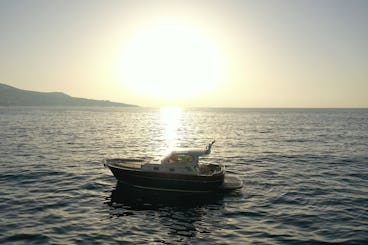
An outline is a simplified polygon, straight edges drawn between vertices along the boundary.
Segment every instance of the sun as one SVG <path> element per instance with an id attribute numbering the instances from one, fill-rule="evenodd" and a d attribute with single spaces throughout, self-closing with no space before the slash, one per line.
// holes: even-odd
<path id="1" fill-rule="evenodd" d="M 181 23 L 169 22 L 162 22 L 148 27 L 132 37 L 121 55 L 120 70 L 121 73 L 120 78 L 127 87 L 134 92 L 142 96 L 147 96 L 156 99 L 175 101 L 189 98 L 209 92 L 219 86 L 224 80 L 226 63 L 224 58 L 215 42 L 204 32 L 190 25 L 185 25 Z"/>

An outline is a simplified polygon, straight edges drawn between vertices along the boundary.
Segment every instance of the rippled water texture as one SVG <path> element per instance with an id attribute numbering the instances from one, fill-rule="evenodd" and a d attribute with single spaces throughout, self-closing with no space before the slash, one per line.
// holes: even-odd
<path id="1" fill-rule="evenodd" d="M 368 110 L 338 110 L 322 109 L 318 110 L 246 109 L 191 109 L 97 108 L 64 108 L 0 107 L 0 244 L 76 244 L 112 244 L 116 243 L 147 244 L 316 244 L 321 243 L 364 244 L 368 239 Z M 150 192 L 131 189 L 118 185 L 109 170 L 103 167 L 102 159 L 112 157 L 161 156 L 168 147 L 203 147 L 213 139 L 217 140 L 212 154 L 203 161 L 225 163 L 228 171 L 242 179 L 245 188 L 232 193 L 195 196 Z"/>

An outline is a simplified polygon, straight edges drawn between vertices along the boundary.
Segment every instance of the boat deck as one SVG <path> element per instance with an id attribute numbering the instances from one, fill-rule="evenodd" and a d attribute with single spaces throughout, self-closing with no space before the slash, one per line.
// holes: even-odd
<path id="1" fill-rule="evenodd" d="M 115 158 L 113 159 L 107 159 L 105 163 L 106 164 L 120 168 L 122 167 L 124 168 L 137 169 L 141 169 L 142 164 L 144 164 L 150 161 L 152 159 L 143 158 L 145 159 L 129 159 L 119 158 Z"/>

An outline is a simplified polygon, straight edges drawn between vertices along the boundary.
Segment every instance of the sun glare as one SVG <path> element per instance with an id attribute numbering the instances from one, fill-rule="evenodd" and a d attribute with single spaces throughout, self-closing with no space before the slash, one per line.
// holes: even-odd
<path id="1" fill-rule="evenodd" d="M 169 22 L 158 23 L 140 32 L 131 39 L 127 47 L 122 54 L 122 60 L 120 64 L 121 78 L 122 82 L 137 94 L 153 98 L 174 101 L 188 98 L 208 92 L 216 88 L 224 80 L 225 68 L 225 61 L 214 41 L 192 26 Z"/>

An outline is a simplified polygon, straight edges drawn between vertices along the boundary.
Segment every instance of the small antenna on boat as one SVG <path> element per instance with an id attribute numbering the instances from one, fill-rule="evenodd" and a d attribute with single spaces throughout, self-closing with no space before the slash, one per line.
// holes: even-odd
<path id="1" fill-rule="evenodd" d="M 210 154 L 212 145 L 216 142 L 215 141 L 214 139 L 206 148 L 206 154 Z"/>

